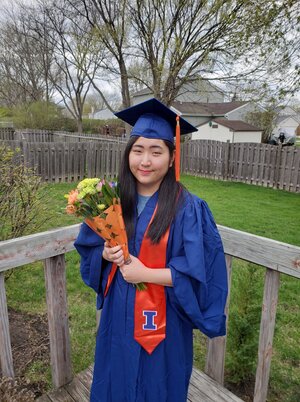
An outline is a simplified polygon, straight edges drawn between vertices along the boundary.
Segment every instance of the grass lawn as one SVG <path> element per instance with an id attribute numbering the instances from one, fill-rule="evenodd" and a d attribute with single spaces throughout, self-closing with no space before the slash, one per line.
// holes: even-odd
<path id="1" fill-rule="evenodd" d="M 182 176 L 182 182 L 189 190 L 208 202 L 217 223 L 226 226 L 296 245 L 300 244 L 299 224 L 300 220 L 300 197 L 296 194 L 238 183 L 224 182 L 189 176 Z M 274 356 L 272 361 L 270 387 L 268 401 L 277 402 L 281 401 L 294 402 L 300 400 L 300 316 L 299 312 L 300 296 L 300 281 L 282 274 L 275 334 Z M 95 294 L 82 283 L 79 273 L 79 258 L 75 251 L 67 254 L 67 282 L 72 348 L 72 360 L 74 372 L 78 372 L 88 366 L 93 360 L 93 352 L 95 337 Z M 42 263 L 38 262 L 16 270 L 6 283 L 8 303 L 12 307 L 19 310 L 36 313 L 46 313 L 45 294 Z M 46 202 L 49 213 L 49 218 L 39 231 L 80 222 L 75 218 L 64 213 L 65 200 L 62 196 L 77 184 L 60 184 L 46 184 L 47 196 Z M 232 283 L 231 308 L 233 318 L 238 308 L 234 302 L 239 299 L 238 288 L 241 283 L 241 272 L 251 271 L 256 266 L 234 259 Z M 28 370 L 27 376 L 32 381 L 47 377 L 50 385 L 50 371 L 48 367 L 42 367 L 35 362 Z M 205 351 L 203 347 L 205 340 L 197 331 L 195 335 L 195 365 L 203 368 Z M 264 269 L 257 267 L 255 277 L 255 290 L 259 309 L 262 296 Z M 229 357 L 226 362 L 226 374 L 232 376 L 232 369 Z M 259 326 L 260 317 L 258 313 L 256 320 Z M 233 330 L 229 327 L 229 336 Z M 257 342 L 258 336 L 257 330 L 255 336 Z M 252 357 L 255 361 L 257 352 Z"/>

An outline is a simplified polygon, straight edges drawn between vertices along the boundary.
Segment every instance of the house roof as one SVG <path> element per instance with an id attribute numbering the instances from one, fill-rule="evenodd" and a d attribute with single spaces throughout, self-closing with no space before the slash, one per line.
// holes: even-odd
<path id="1" fill-rule="evenodd" d="M 237 101 L 231 102 L 213 103 L 193 102 L 184 102 L 174 101 L 172 104 L 173 107 L 179 111 L 184 114 L 195 114 L 201 116 L 223 116 L 227 113 L 232 111 L 248 103 L 249 102 L 241 102 Z"/>
<path id="2" fill-rule="evenodd" d="M 150 89 L 148 88 L 144 88 L 140 90 L 133 93 L 132 96 L 133 97 L 141 96 L 143 95 L 147 95 L 152 93 L 154 92 Z M 221 92 L 219 93 L 224 93 L 224 91 L 220 88 L 213 84 L 208 80 L 203 80 L 203 82 L 204 82 L 210 86 L 216 91 Z M 194 82 L 199 82 L 199 78 L 191 78 L 185 83 L 187 84 L 191 84 Z M 201 79 L 200 80 L 201 82 Z"/>
<path id="3" fill-rule="evenodd" d="M 145 88 L 143 89 L 133 93 L 132 96 L 133 97 L 145 95 L 150 94 L 152 93 L 151 89 L 147 88 Z"/>
<path id="4" fill-rule="evenodd" d="M 261 132 L 263 130 L 243 121 L 239 120 L 231 120 L 219 118 L 216 119 L 213 119 L 212 121 L 231 129 L 233 131 L 259 131 Z"/>
<path id="5" fill-rule="evenodd" d="M 290 118 L 294 120 L 295 122 L 299 124 L 300 123 L 300 119 L 299 115 L 278 115 L 276 119 L 276 123 L 277 125 Z"/>

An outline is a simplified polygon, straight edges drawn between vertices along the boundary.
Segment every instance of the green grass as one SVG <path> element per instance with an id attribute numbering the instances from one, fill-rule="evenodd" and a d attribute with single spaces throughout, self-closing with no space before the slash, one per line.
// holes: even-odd
<path id="1" fill-rule="evenodd" d="M 217 223 L 226 226 L 296 245 L 300 245 L 300 198 L 297 194 L 238 183 L 224 182 L 189 176 L 183 176 L 181 181 L 191 191 L 208 202 Z M 299 391 L 300 387 L 300 316 L 299 312 L 300 296 L 300 281 L 282 274 L 275 332 L 274 353 L 271 369 L 270 389 L 267 401 L 277 402 L 281 401 L 294 402 L 300 399 Z M 66 254 L 68 303 L 69 308 L 73 371 L 78 372 L 87 367 L 93 360 L 95 336 L 95 294 L 82 283 L 79 273 L 79 257 L 75 251 Z M 40 261 L 16 270 L 6 285 L 8 302 L 10 306 L 23 311 L 42 314 L 46 312 L 43 265 Z M 66 215 L 64 209 L 66 203 L 63 195 L 75 187 L 76 183 L 66 184 L 46 184 L 47 198 L 46 204 L 49 212 L 49 219 L 38 231 L 79 223 L 79 219 Z M 197 331 L 195 335 L 195 365 L 203 369 L 205 353 L 205 338 Z M 235 286 L 238 270 L 246 269 L 247 263 L 234 259 L 232 282 L 231 308 L 234 308 Z M 44 372 L 46 378 L 50 381 L 49 368 L 40 368 L 38 362 L 28 369 L 27 376 L 33 382 L 40 372 Z M 258 267 L 260 274 L 256 284 L 258 291 L 262 296 L 264 269 Z M 258 323 L 261 317 L 257 317 Z"/>

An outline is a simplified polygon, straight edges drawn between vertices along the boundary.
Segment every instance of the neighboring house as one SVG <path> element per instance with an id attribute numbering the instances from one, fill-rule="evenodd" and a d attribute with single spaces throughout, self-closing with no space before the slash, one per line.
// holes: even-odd
<path id="1" fill-rule="evenodd" d="M 232 143 L 244 142 L 251 143 L 260 143 L 262 138 L 262 130 L 247 123 L 239 120 L 230 120 L 223 118 L 214 118 L 216 119 L 211 119 L 200 125 L 197 132 L 192 133 L 192 140 L 196 140 L 200 139 L 221 141 L 226 142 L 228 141 Z"/>
<path id="2" fill-rule="evenodd" d="M 224 102 L 224 93 L 218 88 L 209 82 L 210 81 L 196 79 L 184 84 L 183 84 L 179 91 L 175 101 L 188 102 Z M 145 101 L 153 97 L 153 93 L 150 89 L 146 88 L 132 94 L 132 104 L 134 105 Z"/>
<path id="3" fill-rule="evenodd" d="M 231 120 L 245 120 L 246 115 L 250 112 L 257 111 L 259 107 L 255 104 L 251 102 L 243 102 L 239 101 L 216 103 L 190 102 L 182 102 L 174 101 L 172 105 L 173 110 L 181 113 L 182 117 L 184 118 L 196 127 L 210 119 L 217 118 L 225 118 Z"/>
<path id="4" fill-rule="evenodd" d="M 282 131 L 290 135 L 295 135 L 297 134 L 297 130 L 299 126 L 300 122 L 300 117 L 297 115 L 280 115 L 276 118 L 275 125 L 275 126 L 272 132 L 272 135 L 280 133 L 280 131 Z"/>
<path id="5" fill-rule="evenodd" d="M 93 112 L 95 113 L 90 113 L 89 116 L 90 119 L 98 119 L 102 120 L 115 119 L 117 118 L 110 110 L 106 108 L 98 111 Z"/>

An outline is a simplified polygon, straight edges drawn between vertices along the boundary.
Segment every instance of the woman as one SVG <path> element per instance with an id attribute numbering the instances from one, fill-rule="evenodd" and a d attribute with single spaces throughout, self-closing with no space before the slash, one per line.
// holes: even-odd
<path id="1" fill-rule="evenodd" d="M 115 114 L 134 127 L 123 157 L 119 179 L 122 209 L 129 241 L 131 263 L 125 264 L 121 246 L 110 248 L 87 225 L 83 224 L 75 246 L 81 255 L 81 272 L 83 281 L 97 292 L 97 308 L 102 308 L 101 322 L 97 335 L 94 374 L 90 401 L 110 402 L 186 402 L 193 361 L 193 328 L 197 328 L 210 337 L 225 335 L 225 319 L 224 310 L 227 293 L 227 276 L 222 243 L 209 208 L 204 201 L 191 194 L 175 179 L 175 152 L 173 141 L 177 115 L 157 100 L 153 99 Z M 113 262 L 119 266 L 107 292 L 106 287 Z M 182 133 L 194 131 L 194 127 L 184 120 L 180 119 Z M 147 285 L 147 291 L 139 291 L 132 285 L 143 282 Z"/>

